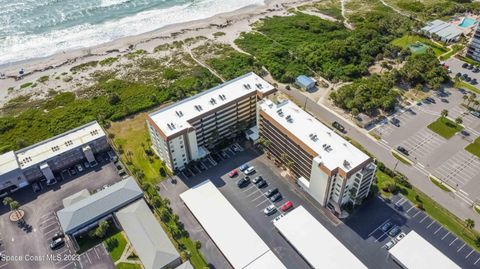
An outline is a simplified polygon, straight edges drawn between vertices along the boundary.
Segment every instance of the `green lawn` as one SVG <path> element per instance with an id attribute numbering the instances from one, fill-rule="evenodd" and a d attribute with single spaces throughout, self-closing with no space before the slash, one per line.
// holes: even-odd
<path id="1" fill-rule="evenodd" d="M 478 137 L 474 142 L 468 145 L 465 149 L 466 150 L 471 153 L 475 155 L 480 158 L 480 137 Z"/>
<path id="2" fill-rule="evenodd" d="M 456 82 L 455 81 L 454 87 L 459 88 L 463 88 L 467 90 L 469 90 L 478 94 L 480 94 L 480 89 L 466 82 L 460 80 Z"/>
<path id="3" fill-rule="evenodd" d="M 82 253 L 91 248 L 103 242 L 103 239 L 96 237 L 91 237 L 87 234 L 82 234 L 84 235 L 77 236 L 76 239 L 80 249 L 79 249 L 78 253 Z M 113 224 L 110 224 L 110 225 L 104 238 L 108 238 L 120 232 Z"/>
<path id="4" fill-rule="evenodd" d="M 119 232 L 111 236 L 104 241 L 105 246 L 114 262 L 120 259 L 121 256 L 124 250 L 127 243 L 127 241 L 125 237 L 122 232 Z"/>
<path id="5" fill-rule="evenodd" d="M 395 151 L 392 151 L 392 155 L 397 159 L 404 164 L 411 166 L 412 164 L 412 162 L 400 154 Z"/>
<path id="6" fill-rule="evenodd" d="M 428 39 L 420 36 L 414 35 L 405 35 L 401 37 L 393 40 L 391 43 L 395 45 L 403 48 L 407 48 L 410 45 L 412 45 L 416 43 L 416 42 L 420 42 L 424 44 L 429 46 L 434 52 L 436 56 L 440 56 L 442 54 L 446 53 L 448 50 L 444 47 L 435 43 Z"/>
<path id="7" fill-rule="evenodd" d="M 459 44 L 456 44 L 452 46 L 450 51 L 449 52 L 445 54 L 440 57 L 440 60 L 444 61 L 448 59 L 456 53 L 464 48 L 464 46 Z"/>
<path id="8" fill-rule="evenodd" d="M 451 120 L 447 118 L 443 117 L 440 117 L 434 122 L 427 126 L 429 129 L 443 137 L 447 139 L 451 138 L 453 136 L 458 132 L 464 129 L 463 128 L 462 126 L 457 124 Z"/>
<path id="9" fill-rule="evenodd" d="M 140 269 L 142 268 L 141 265 L 137 264 L 129 263 L 120 263 L 116 265 L 116 269 Z"/>
<path id="10" fill-rule="evenodd" d="M 464 229 L 464 221 L 460 219 L 441 206 L 428 196 L 414 187 L 409 189 L 397 184 L 398 187 L 403 195 L 413 203 L 421 206 L 428 215 L 440 223 L 452 233 L 463 239 L 467 244 L 478 251 L 480 250 L 480 247 L 475 245 L 475 237 L 480 235 L 478 232 L 466 229 Z M 394 182 L 393 178 L 392 178 L 381 171 L 377 170 L 376 175 L 377 183 L 376 183 L 380 193 L 383 196 L 389 197 L 390 193 L 386 193 L 381 189 L 389 184 L 393 184 Z"/>
<path id="11" fill-rule="evenodd" d="M 148 151 L 151 145 L 146 123 L 146 113 L 141 113 L 121 121 L 112 122 L 107 131 L 113 138 L 114 143 L 117 149 L 121 148 L 120 152 L 120 156 L 123 161 L 128 167 L 131 172 L 135 174 L 135 171 L 139 171 L 135 176 L 142 182 L 146 181 L 155 184 L 162 180 L 164 177 L 159 173 L 161 166 L 167 171 L 162 161 L 152 151 Z"/>
<path id="12" fill-rule="evenodd" d="M 429 177 L 430 181 L 435 185 L 444 191 L 449 192 L 451 192 L 451 189 L 447 187 L 443 184 L 434 178 L 433 177 Z"/>

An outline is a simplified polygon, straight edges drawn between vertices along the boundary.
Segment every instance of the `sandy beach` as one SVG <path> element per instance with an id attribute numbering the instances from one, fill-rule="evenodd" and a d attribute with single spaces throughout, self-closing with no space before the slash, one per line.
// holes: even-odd
<path id="1" fill-rule="evenodd" d="M 238 50 L 233 41 L 243 32 L 251 30 L 251 24 L 260 19 L 269 16 L 284 16 L 289 14 L 287 10 L 312 1 L 306 0 L 267 0 L 264 5 L 258 5 L 250 6 L 228 13 L 219 14 L 209 18 L 178 24 L 169 25 L 148 33 L 123 38 L 107 43 L 92 47 L 68 51 L 43 58 L 33 59 L 6 65 L 0 66 L 0 107 L 11 99 L 23 95 L 30 95 L 35 98 L 44 98 L 49 90 L 54 89 L 58 91 L 73 91 L 72 80 L 79 84 L 88 75 L 81 71 L 71 75 L 69 79 L 50 80 L 45 83 L 35 83 L 40 78 L 47 76 L 52 77 L 67 73 L 71 68 L 80 64 L 104 59 L 110 57 L 119 57 L 137 50 L 144 50 L 148 53 L 152 53 L 155 47 L 160 45 L 202 36 L 209 40 L 214 38 L 216 42 L 227 44 Z M 35 87 L 23 86 L 31 82 Z M 214 36 L 218 32 L 225 33 L 220 36 Z M 19 74 L 20 69 L 24 69 L 24 75 Z M 103 67 L 96 68 L 101 70 Z"/>

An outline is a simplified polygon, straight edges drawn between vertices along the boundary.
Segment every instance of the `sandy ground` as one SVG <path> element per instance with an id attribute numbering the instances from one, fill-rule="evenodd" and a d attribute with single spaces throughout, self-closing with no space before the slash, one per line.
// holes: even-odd
<path id="1" fill-rule="evenodd" d="M 80 64 L 104 59 L 110 57 L 118 57 L 139 49 L 152 53 L 155 47 L 175 41 L 202 36 L 227 44 L 238 49 L 233 42 L 242 32 L 250 31 L 252 23 L 264 17 L 277 15 L 284 16 L 289 14 L 287 10 L 313 1 L 309 0 L 267 0 L 265 5 L 259 6 L 249 6 L 236 11 L 217 15 L 211 18 L 167 26 L 154 31 L 136 36 L 127 37 L 93 47 L 69 51 L 44 58 L 30 60 L 0 67 L 0 107 L 13 98 L 23 95 L 28 95 L 39 98 L 45 97 L 50 89 L 58 91 L 76 91 L 76 86 L 88 84 L 88 73 L 81 71 L 74 74 L 69 72 L 71 68 Z M 36 80 L 44 76 L 49 76 L 49 80 L 42 83 Z M 35 87 L 19 87 L 32 81 Z M 112 66 L 98 66 L 95 70 L 108 69 Z M 212 35 L 217 32 L 222 32 L 226 35 L 216 37 Z M 21 69 L 26 70 L 23 76 L 18 75 Z"/>

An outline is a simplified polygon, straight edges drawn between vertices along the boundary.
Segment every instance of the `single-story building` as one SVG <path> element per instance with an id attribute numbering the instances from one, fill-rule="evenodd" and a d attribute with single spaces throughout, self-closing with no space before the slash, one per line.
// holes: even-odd
<path id="1" fill-rule="evenodd" d="M 83 190 L 78 193 L 66 198 L 63 202 L 65 207 L 57 212 L 57 216 L 64 233 L 73 236 L 89 230 L 98 224 L 98 222 L 111 217 L 112 213 L 129 204 L 144 197 L 143 192 L 133 178 L 130 177 L 91 195 L 89 195 Z"/>
<path id="2" fill-rule="evenodd" d="M 427 35 L 431 37 L 437 36 L 441 41 L 448 43 L 454 42 L 458 42 L 463 33 L 463 31 L 459 29 L 455 26 L 450 23 L 442 21 L 438 19 L 427 23 L 421 30 L 422 33 Z"/>
<path id="3" fill-rule="evenodd" d="M 182 263 L 180 256 L 176 249 L 144 200 L 141 199 L 119 210 L 115 215 L 119 223 L 143 265 L 145 269 L 174 268 Z"/>
<path id="4" fill-rule="evenodd" d="M 316 83 L 313 79 L 309 77 L 304 75 L 301 75 L 296 78 L 295 84 L 301 88 L 305 90 L 309 90 L 314 88 Z"/>

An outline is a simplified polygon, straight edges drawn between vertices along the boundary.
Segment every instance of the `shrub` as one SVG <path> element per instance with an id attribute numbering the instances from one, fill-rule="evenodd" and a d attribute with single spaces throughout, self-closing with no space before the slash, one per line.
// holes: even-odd
<path id="1" fill-rule="evenodd" d="M 195 241 L 195 245 L 196 249 L 200 249 L 201 247 L 202 246 L 200 241 Z"/>

